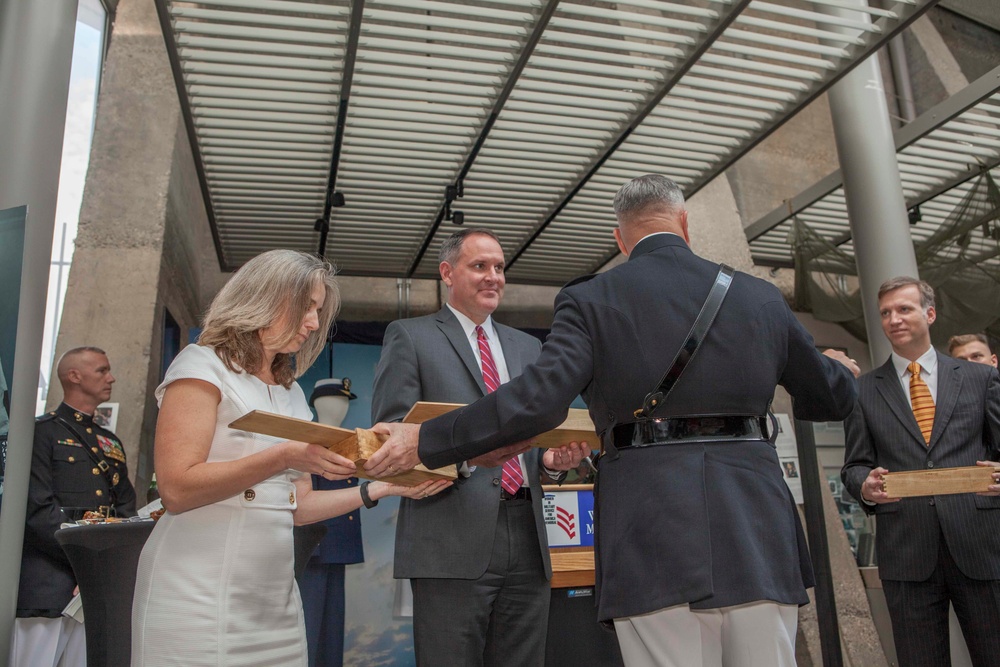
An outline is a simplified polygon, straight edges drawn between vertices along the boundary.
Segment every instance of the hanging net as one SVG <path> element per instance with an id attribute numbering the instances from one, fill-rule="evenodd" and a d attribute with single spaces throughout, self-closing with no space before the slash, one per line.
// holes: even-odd
<path id="1" fill-rule="evenodd" d="M 984 332 L 1000 339 L 1000 188 L 989 171 L 984 170 L 976 179 L 966 195 L 930 237 L 914 244 L 920 278 L 928 282 L 935 289 L 937 319 L 931 328 L 932 342 L 942 348 L 951 335 Z M 822 237 L 795 217 L 789 238 L 795 264 L 795 305 L 798 310 L 810 312 L 819 320 L 838 323 L 860 340 L 866 341 L 865 325 L 854 257 Z"/>

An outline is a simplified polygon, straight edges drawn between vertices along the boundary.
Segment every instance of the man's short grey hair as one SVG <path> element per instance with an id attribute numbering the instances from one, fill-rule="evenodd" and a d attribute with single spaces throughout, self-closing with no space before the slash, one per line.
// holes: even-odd
<path id="1" fill-rule="evenodd" d="M 439 250 L 439 262 L 446 262 L 453 266 L 456 263 L 461 252 L 462 245 L 467 237 L 474 235 L 482 235 L 490 237 L 498 243 L 502 248 L 502 244 L 496 234 L 488 228 L 482 227 L 468 227 L 455 232 L 442 243 Z"/>
<path id="2" fill-rule="evenodd" d="M 664 176 L 655 174 L 648 174 L 633 179 L 622 186 L 616 194 L 613 204 L 616 216 L 620 219 L 641 211 L 653 205 L 668 208 L 678 212 L 684 209 L 684 197 L 683 192 L 679 185 L 672 180 Z"/>
<path id="3" fill-rule="evenodd" d="M 935 296 L 934 291 L 930 284 L 924 281 L 908 276 L 899 276 L 885 281 L 879 288 L 877 296 L 879 301 L 887 293 L 908 286 L 912 285 L 917 287 L 920 295 L 920 304 L 922 309 L 927 312 L 929 308 L 935 307 Z"/>

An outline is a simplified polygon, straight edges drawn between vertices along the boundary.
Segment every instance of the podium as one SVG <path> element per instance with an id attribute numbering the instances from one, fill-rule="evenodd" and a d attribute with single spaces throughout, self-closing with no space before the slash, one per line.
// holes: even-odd
<path id="1" fill-rule="evenodd" d="M 546 525 L 553 572 L 545 660 L 546 667 L 576 667 L 580 665 L 618 667 L 624 665 L 615 634 L 598 624 L 594 583 L 595 585 L 593 534 L 593 484 L 567 484 L 562 486 L 544 485 L 543 514 Z"/>
<path id="2" fill-rule="evenodd" d="M 107 667 L 129 667 L 131 654 L 131 611 L 139 558 L 144 545 L 155 524 L 152 520 L 69 527 L 56 531 L 55 538 L 67 555 L 79 585 L 84 613 L 88 665 Z"/>

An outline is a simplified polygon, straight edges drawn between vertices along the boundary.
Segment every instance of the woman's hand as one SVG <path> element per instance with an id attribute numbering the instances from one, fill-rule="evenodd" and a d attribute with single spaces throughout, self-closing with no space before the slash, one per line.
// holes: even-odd
<path id="1" fill-rule="evenodd" d="M 298 441 L 286 441 L 277 446 L 282 448 L 286 468 L 308 473 L 319 475 L 328 480 L 341 480 L 354 476 L 356 472 L 356 466 L 354 462 L 322 446 Z"/>
<path id="2" fill-rule="evenodd" d="M 369 486 L 369 495 L 374 500 L 388 496 L 399 496 L 414 499 L 422 499 L 436 494 L 453 485 L 451 480 L 430 480 L 415 486 L 405 486 L 382 481 L 372 482 Z"/>

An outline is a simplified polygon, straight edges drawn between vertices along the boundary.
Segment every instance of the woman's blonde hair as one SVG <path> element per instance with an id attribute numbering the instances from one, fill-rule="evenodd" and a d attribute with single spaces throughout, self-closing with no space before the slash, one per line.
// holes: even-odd
<path id="1" fill-rule="evenodd" d="M 287 328 L 277 334 L 274 344 L 283 346 L 291 342 L 299 332 L 302 321 L 311 305 L 311 292 L 317 284 L 325 286 L 326 298 L 319 316 L 319 329 L 309 336 L 299 351 L 293 355 L 282 353 L 275 355 L 271 368 L 275 382 L 288 387 L 312 365 L 326 344 L 326 336 L 340 305 L 339 291 L 334 277 L 335 271 L 331 264 L 315 256 L 294 250 L 279 249 L 262 253 L 248 262 L 234 274 L 213 300 L 205 317 L 198 344 L 213 347 L 226 366 L 235 372 L 244 371 L 254 375 L 263 369 L 264 353 L 260 332 L 276 324 L 284 315 Z"/>

